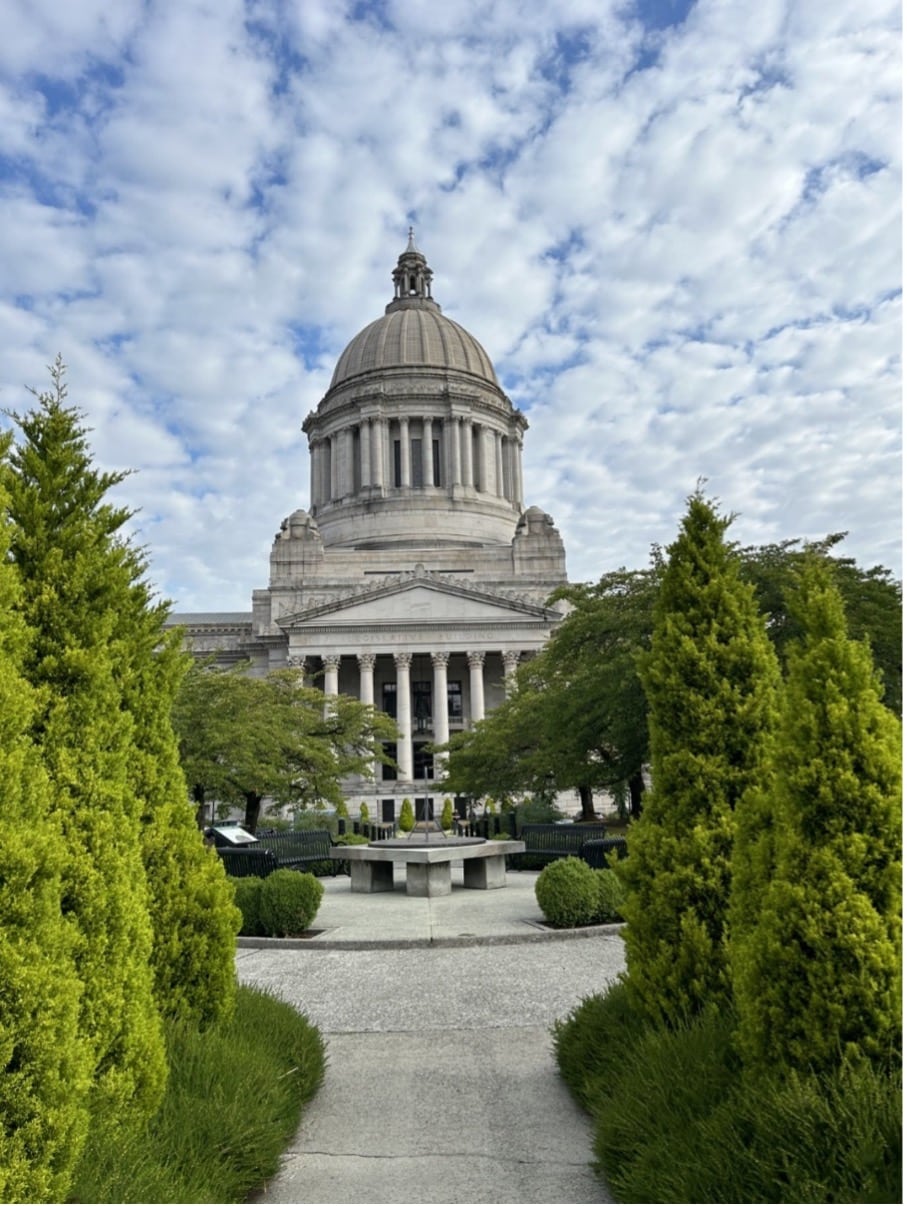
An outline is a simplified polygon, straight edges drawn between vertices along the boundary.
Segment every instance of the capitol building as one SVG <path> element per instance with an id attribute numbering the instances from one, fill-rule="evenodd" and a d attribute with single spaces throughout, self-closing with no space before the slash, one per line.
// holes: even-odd
<path id="1" fill-rule="evenodd" d="M 432 295 L 432 272 L 411 233 L 393 272 L 393 296 L 382 315 L 353 337 L 339 358 L 327 393 L 303 423 L 310 459 L 310 505 L 284 518 L 272 545 L 268 585 L 253 592 L 249 613 L 174 614 L 169 622 L 183 625 L 195 654 L 215 654 L 221 666 L 248 659 L 255 673 L 293 666 L 328 694 L 347 693 L 395 717 L 400 736 L 391 752 L 397 766 L 376 765 L 374 779 L 358 779 L 346 785 L 351 804 L 366 801 L 377 820 L 394 820 L 404 797 L 432 800 L 432 780 L 443 771 L 428 749 L 477 721 L 504 699 L 518 664 L 540 650 L 563 613 L 545 602 L 566 579 L 564 544 L 550 516 L 524 501 L 522 454 L 527 421 L 502 390 L 489 356 L 475 337 L 445 315 Z"/>

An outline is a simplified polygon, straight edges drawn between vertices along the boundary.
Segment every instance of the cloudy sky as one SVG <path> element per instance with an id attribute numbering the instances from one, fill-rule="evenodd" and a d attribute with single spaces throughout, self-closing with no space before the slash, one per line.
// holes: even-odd
<path id="1" fill-rule="evenodd" d="M 732 533 L 745 544 L 849 530 L 842 552 L 900 573 L 900 4 L 882 0 L 373 0 L 5 0 L 0 26 L 0 406 L 22 410 L 58 351 L 67 363 L 71 401 L 83 410 L 102 466 L 138 470 L 118 491 L 139 512 L 135 528 L 150 550 L 154 583 L 183 610 L 246 610 L 252 589 L 267 585 L 268 548 L 283 516 L 308 502 L 308 449 L 299 424 L 323 395 L 342 347 L 392 299 L 390 275 L 411 224 L 434 272 L 434 297 L 489 350 L 508 396 L 526 413 L 525 499 L 550 511 L 565 538 L 571 579 L 591 581 L 610 568 L 647 565 L 650 543 L 669 543 L 697 478 L 739 518 Z"/>

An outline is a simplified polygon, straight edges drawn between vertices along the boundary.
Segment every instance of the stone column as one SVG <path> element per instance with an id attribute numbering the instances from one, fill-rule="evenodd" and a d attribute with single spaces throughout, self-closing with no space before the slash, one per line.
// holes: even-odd
<path id="1" fill-rule="evenodd" d="M 403 488 L 411 486 L 410 457 L 411 450 L 410 446 L 409 423 L 408 418 L 404 417 L 399 420 L 401 463 L 400 483 Z"/>
<path id="2" fill-rule="evenodd" d="M 317 487 L 318 503 L 322 504 L 330 500 L 330 442 L 322 438 L 316 445 L 317 457 L 316 463 L 317 469 Z"/>
<path id="3" fill-rule="evenodd" d="M 357 654 L 360 676 L 360 701 L 363 705 L 374 706 L 374 671 L 376 659 L 375 654 L 367 652 Z"/>
<path id="4" fill-rule="evenodd" d="M 306 678 L 307 658 L 303 655 L 290 655 L 287 659 L 287 663 L 288 667 L 297 671 L 299 682 L 301 686 L 307 686 Z"/>
<path id="5" fill-rule="evenodd" d="M 336 654 L 323 655 L 324 673 L 324 693 L 328 696 L 337 696 L 339 693 L 339 669 L 341 657 Z"/>
<path id="6" fill-rule="evenodd" d="M 370 425 L 368 419 L 364 419 L 360 424 L 359 430 L 360 436 L 360 479 L 363 490 L 371 486 L 372 482 L 371 473 L 371 454 Z"/>
<path id="7" fill-rule="evenodd" d="M 515 687 L 515 674 L 521 658 L 520 651 L 507 651 L 503 652 L 505 696 L 509 697 L 512 693 Z"/>
<path id="8" fill-rule="evenodd" d="M 445 441 L 447 446 L 448 460 L 450 468 L 450 485 L 460 485 L 462 481 L 461 458 L 461 421 L 455 418 L 445 420 Z"/>
<path id="9" fill-rule="evenodd" d="M 385 485 L 385 472 L 387 441 L 387 421 L 380 417 L 372 420 L 372 438 L 371 442 L 372 460 L 372 466 L 371 481 L 374 486 L 380 488 Z"/>
<path id="10" fill-rule="evenodd" d="M 433 675 L 433 698 L 432 703 L 434 740 L 435 744 L 446 744 L 449 739 L 448 704 L 448 687 L 447 670 L 449 654 L 445 652 L 432 653 Z M 436 754 L 435 759 L 442 765 L 446 760 L 446 754 Z M 435 777 L 438 778 L 443 773 L 439 764 Z"/>
<path id="11" fill-rule="evenodd" d="M 522 467 L 522 444 L 521 440 L 517 438 L 514 442 L 514 464 L 515 470 L 514 474 L 515 490 L 515 494 L 514 501 L 521 510 L 523 509 L 523 490 Z"/>
<path id="12" fill-rule="evenodd" d="M 515 476 L 513 452 L 514 448 L 514 440 L 506 435 L 503 439 L 503 480 L 502 493 L 505 498 L 512 502 L 515 498 Z"/>
<path id="13" fill-rule="evenodd" d="M 474 651 L 466 653 L 470 674 L 470 717 L 473 724 L 485 717 L 484 683 L 483 668 L 485 655 L 483 651 Z"/>
<path id="14" fill-rule="evenodd" d="M 490 428 L 482 426 L 480 430 L 479 447 L 479 492 L 496 494 L 496 466 L 494 433 Z"/>
<path id="15" fill-rule="evenodd" d="M 470 421 L 464 420 L 461 424 L 462 478 L 463 484 L 471 488 L 475 488 L 475 473 L 473 461 L 473 446 L 472 425 Z"/>
<path id="16" fill-rule="evenodd" d="M 399 732 L 397 747 L 397 756 L 399 781 L 409 783 L 413 781 L 413 758 L 412 735 L 410 669 L 412 654 L 408 652 L 399 652 L 394 655 L 397 675 L 397 725 Z"/>
<path id="17" fill-rule="evenodd" d="M 309 495 L 310 509 L 317 506 L 319 501 L 318 486 L 318 466 L 317 443 L 310 440 L 309 444 L 310 460 L 310 491 Z"/>
<path id="18" fill-rule="evenodd" d="M 342 445 L 342 496 L 352 495 L 354 491 L 355 478 L 353 461 L 354 457 L 354 432 L 352 427 L 346 427 L 341 434 Z"/>
<path id="19" fill-rule="evenodd" d="M 329 500 L 337 499 L 340 495 L 339 462 L 340 458 L 339 439 L 338 434 L 327 437 L 329 444 Z"/>
<path id="20" fill-rule="evenodd" d="M 423 416 L 422 433 L 422 474 L 424 487 L 430 487 L 434 485 L 433 470 L 433 456 L 432 435 L 433 427 L 431 418 Z"/>
<path id="21" fill-rule="evenodd" d="M 374 670 L 376 659 L 375 654 L 368 652 L 357 653 L 360 676 L 360 701 L 363 705 L 374 706 Z M 374 785 L 380 773 L 380 763 L 373 763 L 370 774 L 366 773 L 363 777 L 369 782 L 369 789 L 374 791 Z"/>
<path id="22" fill-rule="evenodd" d="M 505 494 L 504 483 L 504 475 L 502 434 L 497 431 L 493 431 L 495 459 L 495 488 L 493 492 L 502 498 Z"/>

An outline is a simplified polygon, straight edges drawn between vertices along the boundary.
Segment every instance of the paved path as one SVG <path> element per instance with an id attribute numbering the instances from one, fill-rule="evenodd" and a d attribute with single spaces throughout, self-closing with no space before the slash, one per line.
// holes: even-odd
<path id="1" fill-rule="evenodd" d="M 458 891 L 439 901 L 408 899 L 404 893 L 351 897 L 348 880 L 330 883 L 315 925 L 325 927 L 320 938 L 292 949 L 240 948 L 237 964 L 241 981 L 268 988 L 303 1011 L 327 1039 L 328 1065 L 324 1085 L 306 1113 L 279 1174 L 258 1201 L 310 1203 L 561 1203 L 609 1201 L 593 1171 L 589 1125 L 559 1078 L 551 1049 L 551 1025 L 586 995 L 602 990 L 623 968 L 623 947 L 615 929 L 573 940 L 540 932 L 531 874 L 508 875 L 508 888 L 490 892 Z M 469 937 L 456 927 L 468 915 Z"/>

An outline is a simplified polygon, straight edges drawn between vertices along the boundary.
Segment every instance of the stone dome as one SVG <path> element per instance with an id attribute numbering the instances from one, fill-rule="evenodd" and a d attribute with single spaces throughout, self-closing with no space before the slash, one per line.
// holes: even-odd
<path id="1" fill-rule="evenodd" d="M 431 295 L 432 272 L 422 253 L 416 246 L 411 228 L 409 241 L 393 273 L 395 296 L 385 309 L 385 315 L 367 326 L 352 339 L 339 358 L 331 383 L 331 390 L 354 377 L 377 371 L 400 368 L 407 369 L 452 370 L 474 375 L 500 389 L 491 359 L 478 341 L 456 322 L 445 317 Z"/>
<path id="2" fill-rule="evenodd" d="M 498 381 L 490 358 L 479 342 L 460 325 L 444 316 L 436 305 L 408 305 L 404 303 L 370 324 L 355 336 L 340 356 L 331 383 L 331 389 L 358 375 L 384 369 L 409 368 L 451 369 L 476 375 L 497 387 Z"/>

